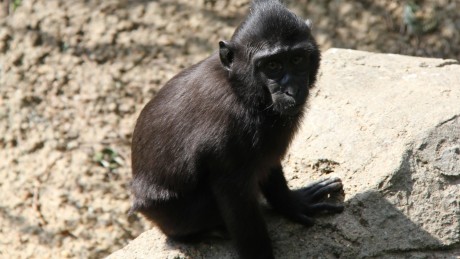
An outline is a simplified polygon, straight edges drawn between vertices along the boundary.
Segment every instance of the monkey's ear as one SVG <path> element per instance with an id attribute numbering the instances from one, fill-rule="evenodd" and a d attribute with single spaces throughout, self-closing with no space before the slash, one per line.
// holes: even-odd
<path id="1" fill-rule="evenodd" d="M 232 44 L 226 41 L 220 41 L 219 44 L 219 56 L 222 64 L 225 69 L 229 71 L 231 70 L 231 66 L 233 62 L 234 53 Z"/>

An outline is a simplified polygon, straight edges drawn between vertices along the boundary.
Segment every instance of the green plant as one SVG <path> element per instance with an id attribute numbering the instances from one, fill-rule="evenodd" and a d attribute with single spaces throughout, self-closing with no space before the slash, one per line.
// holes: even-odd
<path id="1" fill-rule="evenodd" d="M 96 152 L 93 158 L 93 161 L 97 163 L 103 167 L 109 169 L 109 170 L 113 170 L 120 167 L 120 166 L 124 164 L 124 163 L 123 159 L 119 156 L 117 152 L 111 148 L 107 147 L 98 152 Z"/>
<path id="2" fill-rule="evenodd" d="M 403 18 L 404 23 L 407 27 L 409 32 L 410 33 L 418 35 L 424 34 L 432 31 L 436 29 L 438 25 L 438 20 L 434 12 L 435 11 L 431 9 L 427 10 L 424 10 L 418 5 L 414 2 L 410 1 L 410 2 L 406 3 L 404 7 Z"/>
<path id="3" fill-rule="evenodd" d="M 22 4 L 22 0 L 13 0 L 12 2 L 13 6 L 13 10 L 15 10 Z"/>

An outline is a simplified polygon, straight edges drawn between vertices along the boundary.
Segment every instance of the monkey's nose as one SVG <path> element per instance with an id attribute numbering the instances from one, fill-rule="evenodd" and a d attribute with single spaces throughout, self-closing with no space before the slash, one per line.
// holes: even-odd
<path id="1" fill-rule="evenodd" d="M 280 82 L 279 80 L 280 85 L 288 85 L 291 80 L 291 76 L 289 74 L 285 74 L 281 79 Z"/>
<path id="2" fill-rule="evenodd" d="M 297 93 L 297 87 L 291 86 L 287 86 L 286 88 L 285 86 L 283 93 L 289 96 L 294 97 Z"/>

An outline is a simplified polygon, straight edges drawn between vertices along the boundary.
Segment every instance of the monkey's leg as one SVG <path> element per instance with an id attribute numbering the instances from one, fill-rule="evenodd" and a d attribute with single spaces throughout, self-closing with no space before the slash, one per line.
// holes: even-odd
<path id="1" fill-rule="evenodd" d="M 268 259 L 273 258 L 272 248 L 271 243 L 260 208 L 257 197 L 256 186 L 250 183 L 250 179 L 238 178 L 238 176 L 248 176 L 244 174 L 235 174 L 230 184 L 227 178 L 220 179 L 212 183 L 214 193 L 227 228 L 235 244 L 241 258 L 261 258 Z"/>
<path id="2" fill-rule="evenodd" d="M 190 195 L 181 199 L 171 200 L 164 202 L 152 202 L 152 207 L 139 209 L 141 213 L 156 224 L 168 237 L 178 241 L 189 242 L 197 241 L 203 238 L 210 237 L 216 237 L 227 238 L 228 235 L 224 226 L 224 223 L 216 204 L 210 193 L 202 193 Z"/>
<path id="3" fill-rule="evenodd" d="M 323 212 L 337 213 L 342 212 L 344 208 L 343 205 L 334 204 L 320 201 L 330 195 L 338 193 L 342 191 L 342 184 L 339 178 L 334 178 L 321 180 L 314 182 L 306 187 L 293 191 L 288 188 L 281 166 L 279 166 L 271 170 L 268 177 L 265 182 L 261 183 L 261 189 L 267 200 L 273 208 L 292 220 L 305 225 L 310 225 L 314 224 L 314 220 L 310 217 L 318 213 Z"/>

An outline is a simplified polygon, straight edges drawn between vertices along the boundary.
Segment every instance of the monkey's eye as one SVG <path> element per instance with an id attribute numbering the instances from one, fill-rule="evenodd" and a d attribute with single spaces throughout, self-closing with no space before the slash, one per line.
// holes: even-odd
<path id="1" fill-rule="evenodd" d="M 282 66 L 279 62 L 273 61 L 271 61 L 267 63 L 266 66 L 270 71 L 275 72 L 281 70 Z"/>
<path id="2" fill-rule="evenodd" d="M 300 64 L 303 60 L 304 58 L 300 56 L 295 56 L 297 57 L 292 58 L 291 62 L 296 65 Z"/>

